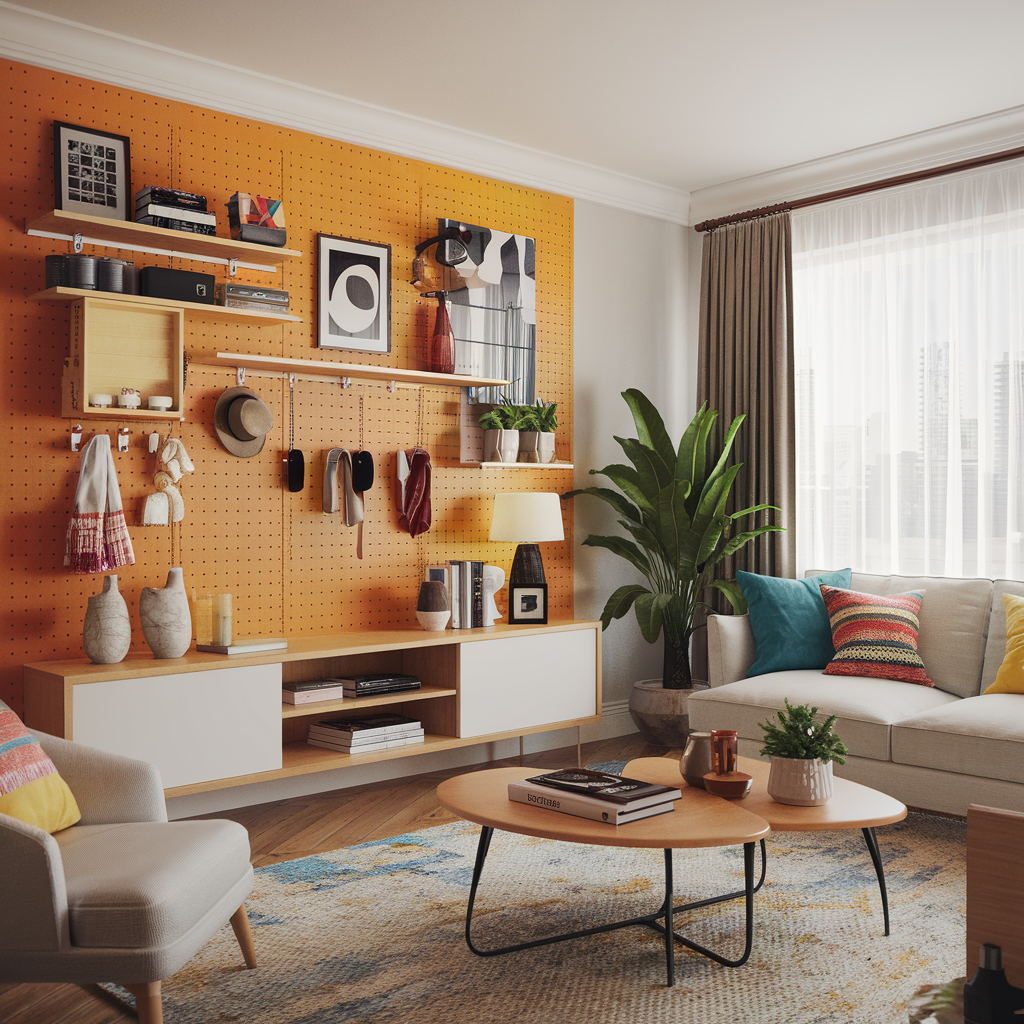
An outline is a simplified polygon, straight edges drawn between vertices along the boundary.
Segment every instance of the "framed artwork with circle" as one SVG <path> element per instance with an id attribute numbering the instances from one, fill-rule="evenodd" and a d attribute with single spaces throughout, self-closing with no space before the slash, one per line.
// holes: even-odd
<path id="1" fill-rule="evenodd" d="M 54 141 L 54 177 L 55 209 L 118 220 L 131 220 L 133 212 L 130 179 L 130 141 L 127 137 L 56 121 L 53 125 Z"/>
<path id="2" fill-rule="evenodd" d="M 509 624 L 547 624 L 547 583 L 524 585 L 511 584 L 509 588 L 508 618 Z"/>
<path id="3" fill-rule="evenodd" d="M 318 321 L 317 344 L 319 348 L 345 349 L 383 353 L 390 353 L 390 308 L 391 300 L 390 277 L 391 245 L 371 243 L 318 233 Z"/>

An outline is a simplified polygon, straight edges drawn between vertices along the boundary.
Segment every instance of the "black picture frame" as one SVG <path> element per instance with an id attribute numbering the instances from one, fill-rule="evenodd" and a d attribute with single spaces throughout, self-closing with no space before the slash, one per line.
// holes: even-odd
<path id="1" fill-rule="evenodd" d="M 391 246 L 318 233 L 317 240 L 317 348 L 353 350 L 387 354 L 391 351 L 390 317 L 391 307 Z"/>
<path id="2" fill-rule="evenodd" d="M 133 220 L 133 209 L 131 183 L 130 138 L 86 127 L 55 121 L 53 127 L 54 171 L 54 193 L 55 209 L 68 212 L 119 220 Z"/>
<path id="3" fill-rule="evenodd" d="M 509 585 L 508 619 L 510 624 L 546 625 L 548 620 L 547 583 L 525 585 L 515 584 Z"/>

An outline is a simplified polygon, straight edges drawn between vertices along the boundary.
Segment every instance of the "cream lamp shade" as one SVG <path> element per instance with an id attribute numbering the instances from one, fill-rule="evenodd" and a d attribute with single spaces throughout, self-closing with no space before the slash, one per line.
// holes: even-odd
<path id="1" fill-rule="evenodd" d="M 514 558 L 510 575 L 510 583 L 527 586 L 546 582 L 537 542 L 565 540 L 559 494 L 543 492 L 523 493 L 499 493 L 495 495 L 489 540 L 494 541 L 516 541 L 519 545 Z"/>

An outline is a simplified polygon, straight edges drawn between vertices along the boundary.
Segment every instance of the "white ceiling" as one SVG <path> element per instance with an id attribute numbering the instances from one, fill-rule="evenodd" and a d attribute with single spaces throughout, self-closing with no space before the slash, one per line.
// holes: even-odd
<path id="1" fill-rule="evenodd" d="M 20 0 L 19 6 L 312 88 L 607 169 L 687 192 L 1024 104 L 1020 54 L 1024 28 L 1024 2 L 1006 0 L 862 0 L 855 5 L 823 0 L 487 0 L 433 4 L 417 0 L 179 0 Z"/>

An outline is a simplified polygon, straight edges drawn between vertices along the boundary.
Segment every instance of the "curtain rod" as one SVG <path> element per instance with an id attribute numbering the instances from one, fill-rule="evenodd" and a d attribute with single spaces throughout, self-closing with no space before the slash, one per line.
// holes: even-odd
<path id="1" fill-rule="evenodd" d="M 743 212 L 701 222 L 694 226 L 696 232 L 710 231 L 722 226 L 781 212 L 789 211 L 823 203 L 898 186 L 988 165 L 1024 156 L 1024 146 L 1010 150 L 939 166 L 893 177 Z"/>

